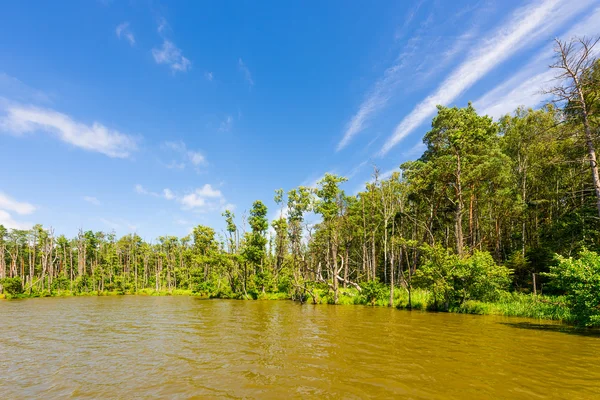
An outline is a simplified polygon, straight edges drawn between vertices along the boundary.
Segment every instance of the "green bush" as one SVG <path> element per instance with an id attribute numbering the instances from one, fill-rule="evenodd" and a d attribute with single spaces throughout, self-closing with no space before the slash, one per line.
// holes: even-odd
<path id="1" fill-rule="evenodd" d="M 362 290 L 361 295 L 365 298 L 366 302 L 374 306 L 377 301 L 385 298 L 387 293 L 389 293 L 387 287 L 376 279 L 368 282 L 363 282 L 361 285 Z"/>
<path id="2" fill-rule="evenodd" d="M 12 278 L 5 278 L 0 280 L 0 284 L 1 284 L 5 293 L 9 295 L 14 296 L 19 295 L 24 293 L 24 290 L 21 279 L 17 277 Z"/>
<path id="3" fill-rule="evenodd" d="M 277 286 L 278 293 L 279 292 L 284 293 L 288 293 L 292 291 L 293 287 L 293 277 L 291 273 L 288 268 L 283 268 L 280 272 L 278 279 Z"/>
<path id="4" fill-rule="evenodd" d="M 547 274 L 551 279 L 554 286 L 564 291 L 567 305 L 575 322 L 579 325 L 586 326 L 600 326 L 600 256 L 596 253 L 585 249 L 579 254 L 580 259 L 566 258 L 557 255 L 558 264 L 550 267 L 550 273 Z"/>
<path id="5" fill-rule="evenodd" d="M 52 290 L 56 291 L 57 290 L 66 290 L 70 289 L 70 280 L 65 276 L 61 274 L 52 281 Z"/>
<path id="6" fill-rule="evenodd" d="M 494 301 L 509 285 L 511 271 L 507 268 L 496 264 L 488 252 L 475 251 L 471 256 L 460 257 L 439 246 L 427 246 L 423 248 L 425 255 L 425 262 L 416 272 L 414 279 L 416 287 L 431 291 L 433 303 L 428 306 L 434 309 L 439 309 L 442 305 L 445 311 L 449 311 L 450 307 L 462 304 L 468 300 Z"/>

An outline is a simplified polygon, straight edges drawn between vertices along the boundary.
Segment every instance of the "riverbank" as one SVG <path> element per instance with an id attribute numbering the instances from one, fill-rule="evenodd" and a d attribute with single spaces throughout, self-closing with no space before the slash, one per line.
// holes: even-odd
<path id="1" fill-rule="evenodd" d="M 505 292 L 500 295 L 496 302 L 487 302 L 468 300 L 459 305 L 449 307 L 448 312 L 467 314 L 507 316 L 559 321 L 571 323 L 572 317 L 562 297 L 512 293 Z M 64 290 L 50 292 L 46 291 L 29 294 L 11 295 L 0 295 L 0 299 L 17 299 L 47 297 L 116 296 L 130 295 L 145 296 L 191 296 L 209 299 L 213 298 L 247 300 L 293 300 L 290 294 L 281 292 L 249 293 L 248 295 L 223 292 L 215 293 L 203 293 L 180 289 L 168 291 L 164 290 L 143 289 L 136 292 L 99 291 L 79 292 Z M 410 308 L 407 290 L 395 289 L 394 307 L 398 309 L 409 309 L 421 311 L 432 311 L 434 307 L 431 293 L 425 290 L 417 289 L 412 291 Z M 383 291 L 370 299 L 353 288 L 342 289 L 339 292 L 338 305 L 360 305 L 378 307 L 389 307 L 389 290 Z M 304 300 L 309 303 L 320 304 L 333 304 L 333 299 L 331 293 L 323 289 L 312 289 L 314 297 L 310 296 Z"/>

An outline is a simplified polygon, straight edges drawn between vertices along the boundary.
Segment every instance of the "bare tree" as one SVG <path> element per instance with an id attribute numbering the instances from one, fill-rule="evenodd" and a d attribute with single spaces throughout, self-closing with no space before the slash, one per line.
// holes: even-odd
<path id="1" fill-rule="evenodd" d="M 599 83 L 593 81 L 592 71 L 597 60 L 593 49 L 600 42 L 600 37 L 591 38 L 581 37 L 576 37 L 568 41 L 563 41 L 556 39 L 555 51 L 556 55 L 556 62 L 549 67 L 559 70 L 560 74 L 555 78 L 561 82 L 546 92 L 555 96 L 556 101 L 564 104 L 567 110 L 567 115 L 572 115 L 583 124 L 584 137 L 587 148 L 589 161 L 591 167 L 598 211 L 600 217 L 600 179 L 590 119 L 592 111 L 588 93 Z"/>

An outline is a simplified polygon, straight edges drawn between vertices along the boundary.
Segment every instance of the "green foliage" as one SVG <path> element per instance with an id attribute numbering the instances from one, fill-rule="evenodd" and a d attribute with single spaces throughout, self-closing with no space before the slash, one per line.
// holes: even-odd
<path id="1" fill-rule="evenodd" d="M 374 306 L 377 300 L 384 300 L 389 292 L 388 288 L 377 280 L 370 281 L 364 282 L 361 285 L 361 295 L 366 301 L 368 303 Z"/>
<path id="2" fill-rule="evenodd" d="M 508 288 L 510 281 L 511 270 L 503 266 L 497 265 L 493 259 L 490 253 L 476 250 L 472 255 L 465 258 L 460 264 L 457 280 L 455 282 L 455 287 L 461 294 L 461 302 L 470 299 L 485 301 L 495 301 Z"/>
<path id="3" fill-rule="evenodd" d="M 290 293 L 293 289 L 293 276 L 292 271 L 288 268 L 283 268 L 279 273 L 277 281 L 277 291 L 281 293 Z"/>
<path id="4" fill-rule="evenodd" d="M 302 186 L 288 190 L 276 189 L 274 199 L 280 211 L 274 220 L 269 220 L 267 207 L 259 200 L 253 202 L 247 218 L 239 225 L 230 210 L 222 212 L 226 225 L 223 236 L 208 226 L 197 225 L 187 237 L 161 236 L 154 242 L 146 242 L 135 233 L 116 238 L 116 234 L 81 230 L 72 240 L 36 225 L 30 230 L 6 229 L 0 225 L 0 247 L 4 262 L 0 277 L 17 276 L 4 285 L 4 293 L 21 292 L 20 296 L 73 295 L 109 295 L 139 293 L 150 295 L 194 294 L 207 297 L 256 299 L 287 298 L 315 303 L 392 305 L 398 308 L 427 309 L 572 320 L 585 325 L 598 324 L 598 263 L 592 254 L 584 252 L 581 259 L 554 258 L 555 253 L 568 257 L 586 247 L 597 251 L 600 240 L 596 202 L 584 144 L 580 138 L 580 118 L 549 105 L 538 110 L 519 109 L 497 121 L 477 113 L 471 104 L 464 108 L 440 106 L 424 139 L 426 150 L 419 160 L 403 163 L 399 171 L 381 174 L 375 166 L 374 179 L 356 196 L 347 196 L 341 188 L 346 178 L 328 173 L 313 187 Z M 590 106 L 590 125 L 595 131 L 600 120 L 598 100 L 599 63 L 582 76 Z M 309 211 L 322 217 L 319 223 L 304 219 Z M 526 296 L 534 289 L 532 276 L 536 276 L 536 290 L 546 296 Z M 11 286 L 11 282 L 28 282 L 25 288 Z M 361 281 L 362 294 L 353 287 Z M 390 285 L 394 283 L 392 300 Z"/>
<path id="5" fill-rule="evenodd" d="M 66 276 L 62 275 L 57 276 L 52 282 L 52 290 L 58 290 L 56 291 L 64 290 L 68 290 L 70 287 L 70 282 L 69 280 Z"/>
<path id="6" fill-rule="evenodd" d="M 17 277 L 12 278 L 5 278 L 0 280 L 0 284 L 3 288 L 3 291 L 7 294 L 12 296 L 16 296 L 24 293 L 24 290 L 21 279 Z"/>
<path id="7" fill-rule="evenodd" d="M 549 275 L 556 286 L 564 291 L 567 304 L 576 323 L 585 326 L 600 326 L 600 257 L 597 253 L 587 250 L 582 250 L 579 255 L 579 259 L 567 258 L 558 256 L 558 264 L 551 267 Z"/>
<path id="8" fill-rule="evenodd" d="M 507 287 L 510 281 L 510 269 L 497 265 L 490 254 L 486 252 L 475 251 L 472 255 L 461 258 L 445 249 L 439 246 L 422 248 L 426 255 L 426 261 L 415 273 L 415 286 L 430 290 L 433 296 L 433 308 L 438 310 L 442 306 L 447 312 L 451 306 L 462 304 L 468 300 L 494 301 Z"/>
<path id="9" fill-rule="evenodd" d="M 520 317 L 566 321 L 571 321 L 571 315 L 569 310 L 564 303 L 564 297 L 533 296 L 517 293 L 510 293 L 504 292 L 495 302 L 483 302 L 475 300 L 469 300 L 458 306 L 453 307 L 450 311 L 461 313 L 488 315 L 498 315 L 516 317 Z"/>

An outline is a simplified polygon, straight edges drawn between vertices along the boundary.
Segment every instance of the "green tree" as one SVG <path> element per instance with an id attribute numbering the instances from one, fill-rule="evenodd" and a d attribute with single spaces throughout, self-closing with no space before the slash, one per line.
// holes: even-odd
<path id="1" fill-rule="evenodd" d="M 579 259 L 567 258 L 558 256 L 558 264 L 551 266 L 549 275 L 552 279 L 552 283 L 565 292 L 567 303 L 577 323 L 583 326 L 600 326 L 600 257 L 597 253 L 587 250 L 583 250 L 579 255 Z"/>

